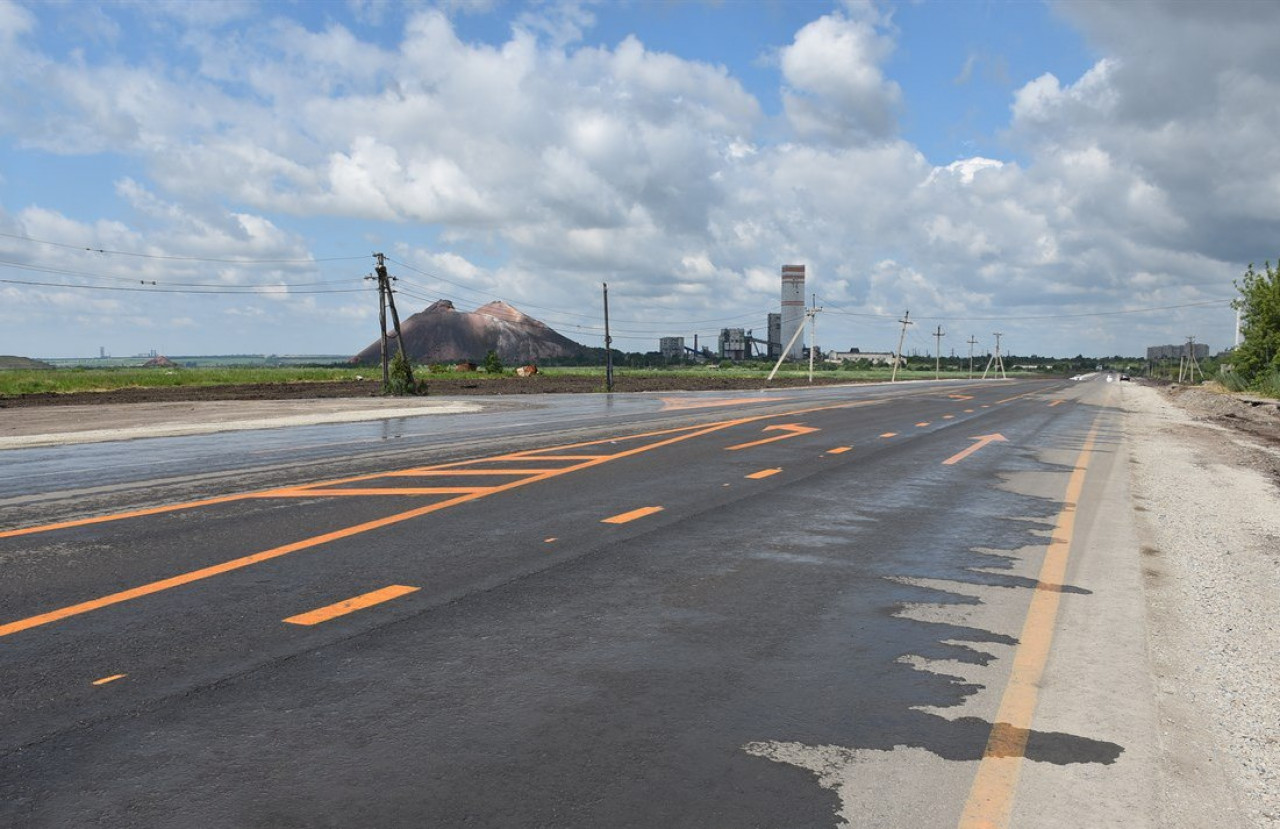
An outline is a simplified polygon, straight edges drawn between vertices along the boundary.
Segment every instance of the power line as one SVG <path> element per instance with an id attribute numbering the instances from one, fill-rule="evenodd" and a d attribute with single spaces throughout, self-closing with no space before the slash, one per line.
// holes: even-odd
<path id="1" fill-rule="evenodd" d="M 0 283 L 41 287 L 124 292 L 163 293 L 201 295 L 261 295 L 266 293 L 268 289 L 280 286 L 229 286 L 221 288 L 208 288 L 204 289 L 182 288 L 116 286 L 112 285 L 87 285 L 71 283 L 58 283 L 0 278 Z M 359 293 L 367 290 L 362 288 L 340 289 L 304 289 L 291 289 L 290 293 L 306 294 Z"/>
<path id="2" fill-rule="evenodd" d="M 361 256 L 318 258 L 307 257 L 303 258 L 263 259 L 239 258 L 221 258 L 165 255 L 113 250 L 76 245 L 40 239 L 28 236 L 0 232 L 0 237 L 31 242 L 61 248 L 105 255 L 124 256 L 157 260 L 241 264 L 273 264 L 348 261 L 366 258 Z"/>

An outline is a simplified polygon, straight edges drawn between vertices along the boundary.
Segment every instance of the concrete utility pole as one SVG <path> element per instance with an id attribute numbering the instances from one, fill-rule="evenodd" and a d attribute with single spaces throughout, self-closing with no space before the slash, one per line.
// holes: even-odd
<path id="1" fill-rule="evenodd" d="M 969 362 L 968 379 L 972 379 L 973 374 L 974 352 L 974 347 L 977 341 L 975 337 L 972 334 L 968 341 L 967 341 L 970 347 Z"/>
<path id="2" fill-rule="evenodd" d="M 934 336 L 936 340 L 935 357 L 935 380 L 940 379 L 940 343 L 944 333 L 940 325 L 938 325 Z"/>
<path id="3" fill-rule="evenodd" d="M 1203 381 L 1204 376 L 1198 365 L 1195 355 L 1195 336 L 1188 336 L 1187 341 L 1185 366 L 1186 372 L 1186 382 L 1191 383 L 1195 382 L 1195 375 L 1198 371 Z M 1183 364 L 1180 360 L 1179 383 L 1184 382 L 1183 369 Z"/>
<path id="4" fill-rule="evenodd" d="M 803 323 L 797 327 L 790 340 L 783 349 L 781 354 L 767 378 L 765 382 L 771 382 L 774 378 L 782 363 L 790 352 L 791 348 L 804 330 Z M 809 377 L 809 382 L 812 382 L 812 361 L 813 355 L 812 332 L 812 322 L 814 315 L 823 309 L 819 308 L 812 308 L 806 310 L 806 314 L 809 318 L 811 322 L 810 372 Z"/>
<path id="5" fill-rule="evenodd" d="M 816 292 L 812 300 L 812 307 L 805 312 L 809 319 L 810 329 L 809 365 L 808 382 L 812 385 L 813 377 L 815 352 L 817 351 L 815 335 L 816 329 L 816 314 L 823 309 L 817 307 Z"/>
<path id="6" fill-rule="evenodd" d="M 902 325 L 901 332 L 896 354 L 894 356 L 894 363 L 891 375 L 891 382 L 896 382 L 896 375 L 901 357 L 903 344 L 905 339 L 905 335 L 908 325 L 915 324 L 909 321 L 909 309 L 899 321 Z"/>
<path id="7" fill-rule="evenodd" d="M 606 352 L 606 391 L 611 393 L 613 390 L 613 370 L 611 350 L 611 344 L 612 340 L 610 334 L 609 322 L 608 299 L 607 283 L 602 283 L 603 287 L 603 301 L 604 313 L 605 335 L 604 339 Z"/>
<path id="8" fill-rule="evenodd" d="M 1003 332 L 995 332 L 996 343 L 994 353 L 989 360 L 982 377 L 985 380 L 993 365 L 996 367 L 997 376 L 1001 379 L 1007 379 L 1001 354 L 1000 341 Z"/>
<path id="9" fill-rule="evenodd" d="M 386 268 L 384 253 L 373 254 L 376 261 L 375 276 L 365 277 L 369 279 L 376 279 L 379 292 L 380 315 L 380 345 L 383 391 L 387 393 L 390 385 L 386 322 L 386 314 L 388 307 L 391 313 L 399 352 L 405 356 L 408 373 L 407 379 L 411 390 L 415 385 L 409 356 L 404 349 L 400 322 L 395 305 L 391 283 L 394 278 L 390 277 Z"/>

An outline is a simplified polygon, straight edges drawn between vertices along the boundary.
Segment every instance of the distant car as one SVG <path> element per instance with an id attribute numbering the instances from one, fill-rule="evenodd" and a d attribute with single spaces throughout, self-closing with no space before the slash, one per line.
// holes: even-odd
<path id="1" fill-rule="evenodd" d="M 1127 374 L 1123 374 L 1123 373 L 1119 376 L 1120 381 L 1130 381 L 1131 377 Z"/>

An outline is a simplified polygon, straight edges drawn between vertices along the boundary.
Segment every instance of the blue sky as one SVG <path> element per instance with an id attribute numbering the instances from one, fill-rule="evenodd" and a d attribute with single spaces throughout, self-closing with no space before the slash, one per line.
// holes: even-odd
<path id="1" fill-rule="evenodd" d="M 586 2 L 30 3 L 0 0 L 0 353 L 53 356 L 144 353 L 354 353 L 376 337 L 376 297 L 361 280 L 376 249 L 391 255 L 404 315 L 446 297 L 464 310 L 501 298 L 588 345 L 600 345 L 599 283 L 609 281 L 619 347 L 653 351 L 661 335 L 713 338 L 721 325 L 761 329 L 777 304 L 779 265 L 802 261 L 822 305 L 817 342 L 824 348 L 892 349 L 903 310 L 920 320 L 906 347 L 928 354 L 935 324 L 949 331 L 942 348 L 965 354 L 971 334 L 987 349 L 997 329 L 1015 354 L 1132 354 L 1191 335 L 1219 349 L 1232 337 L 1231 282 L 1248 262 L 1280 256 L 1280 159 L 1275 142 L 1280 65 L 1270 44 L 1280 18 L 1271 4 L 960 2 Z"/>

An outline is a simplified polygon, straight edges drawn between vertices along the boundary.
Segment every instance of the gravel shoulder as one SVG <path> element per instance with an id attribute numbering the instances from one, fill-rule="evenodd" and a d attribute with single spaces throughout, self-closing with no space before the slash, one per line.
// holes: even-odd
<path id="1" fill-rule="evenodd" d="M 1280 411 L 1271 403 L 1258 404 L 1200 389 L 1125 386 L 1123 398 L 1129 449 L 1130 481 L 1140 540 L 1147 610 L 1148 650 L 1160 716 L 1161 800 L 1167 826 L 1190 826 L 1187 816 L 1196 814 L 1200 805 L 1189 801 L 1199 782 L 1220 779 L 1234 801 L 1240 824 L 1220 816 L 1221 825 L 1280 827 L 1280 649 Z"/>

